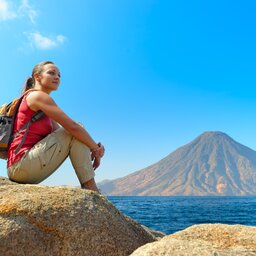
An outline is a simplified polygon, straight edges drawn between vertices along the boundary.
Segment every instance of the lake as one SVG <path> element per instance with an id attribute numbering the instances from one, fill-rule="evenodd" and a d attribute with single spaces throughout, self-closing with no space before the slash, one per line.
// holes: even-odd
<path id="1" fill-rule="evenodd" d="M 256 226 L 256 197 L 184 197 L 180 196 L 160 197 L 149 196 L 145 197 L 133 196 L 108 196 L 108 198 L 121 212 L 142 224 L 152 229 L 163 232 L 166 234 L 170 234 L 195 224 L 208 223 L 240 224 L 245 225 Z"/>

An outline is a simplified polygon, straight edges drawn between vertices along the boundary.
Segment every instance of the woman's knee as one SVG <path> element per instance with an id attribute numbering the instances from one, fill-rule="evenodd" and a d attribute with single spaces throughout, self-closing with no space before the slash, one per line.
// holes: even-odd
<path id="1" fill-rule="evenodd" d="M 71 144 L 71 148 L 77 149 L 75 150 L 77 151 L 81 151 L 85 153 L 90 154 L 91 152 L 90 148 L 86 145 L 80 141 L 73 137 L 72 140 Z"/>
<path id="2" fill-rule="evenodd" d="M 82 152 L 87 154 L 90 155 L 91 151 L 89 147 L 74 137 L 66 130 L 62 127 L 54 131 L 56 137 L 61 144 L 68 144 L 70 148 L 71 151 Z M 83 125 L 79 123 L 77 124 L 81 125 L 83 128 Z M 72 150 L 73 149 L 75 150 Z"/>

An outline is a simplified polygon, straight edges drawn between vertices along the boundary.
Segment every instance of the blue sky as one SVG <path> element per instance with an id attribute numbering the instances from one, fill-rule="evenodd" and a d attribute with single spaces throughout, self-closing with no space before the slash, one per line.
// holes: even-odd
<path id="1" fill-rule="evenodd" d="M 61 87 L 51 95 L 60 107 L 74 119 L 83 123 L 96 141 L 100 141 L 105 145 L 106 153 L 101 166 L 96 172 L 96 180 L 115 179 L 141 169 L 158 161 L 179 147 L 189 142 L 205 131 L 223 131 L 239 142 L 256 150 L 256 121 L 255 117 L 256 97 L 256 32 L 256 2 L 252 0 L 217 0 L 213 1 L 193 0 L 108 0 L 71 0 L 56 1 L 48 0 L 0 0 L 0 54 L 1 86 L 0 103 L 8 102 L 14 97 L 18 96 L 25 79 L 29 76 L 34 65 L 43 60 L 53 60 L 61 70 Z M 78 181 L 68 161 L 53 175 L 42 183 L 48 185 L 78 185 Z M 0 176 L 6 176 L 5 162 L 0 160 Z"/>

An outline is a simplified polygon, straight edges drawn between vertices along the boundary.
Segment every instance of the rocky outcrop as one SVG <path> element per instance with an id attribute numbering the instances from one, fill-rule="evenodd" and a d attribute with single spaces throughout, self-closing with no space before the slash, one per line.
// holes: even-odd
<path id="1" fill-rule="evenodd" d="M 208 224 L 196 225 L 160 239 L 164 234 L 144 227 L 135 221 L 124 215 L 119 211 L 104 197 L 91 191 L 67 187 L 50 187 L 35 185 L 22 185 L 12 182 L 5 178 L 0 177 L 0 255 L 17 256 L 22 255 L 31 256 L 71 255 L 110 256 L 128 255 L 135 256 L 234 256 L 256 256 L 256 227 L 238 225 Z"/>
<path id="2" fill-rule="evenodd" d="M 159 241 L 147 244 L 141 247 L 131 254 L 131 256 L 197 256 L 256 256 L 256 227 L 237 225 L 211 224 L 204 224 L 192 226 L 184 230 L 165 237 Z"/>
<path id="3" fill-rule="evenodd" d="M 109 256 L 128 255 L 141 246 L 145 244 L 156 240 L 155 236 L 148 230 L 144 229 L 141 225 L 124 215 L 119 211 L 106 199 L 97 193 L 90 191 L 77 188 L 63 187 L 50 187 L 35 185 L 18 185 L 9 181 L 8 179 L 0 178 L 0 255 L 25 255 L 27 256 L 32 255 L 43 256 L 58 255 Z"/>

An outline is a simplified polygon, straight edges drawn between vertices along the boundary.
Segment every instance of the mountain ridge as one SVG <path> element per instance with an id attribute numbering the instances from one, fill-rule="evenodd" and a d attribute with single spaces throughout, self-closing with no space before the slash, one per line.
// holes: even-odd
<path id="1" fill-rule="evenodd" d="M 234 195 L 238 196 L 249 195 L 256 195 L 256 151 L 237 142 L 225 133 L 218 131 L 208 131 L 203 133 L 190 142 L 180 147 L 159 161 L 147 167 L 121 178 L 107 182 L 103 184 L 99 183 L 100 189 L 108 195 L 149 196 L 172 196 L 186 195 L 190 196 L 227 195 Z"/>

